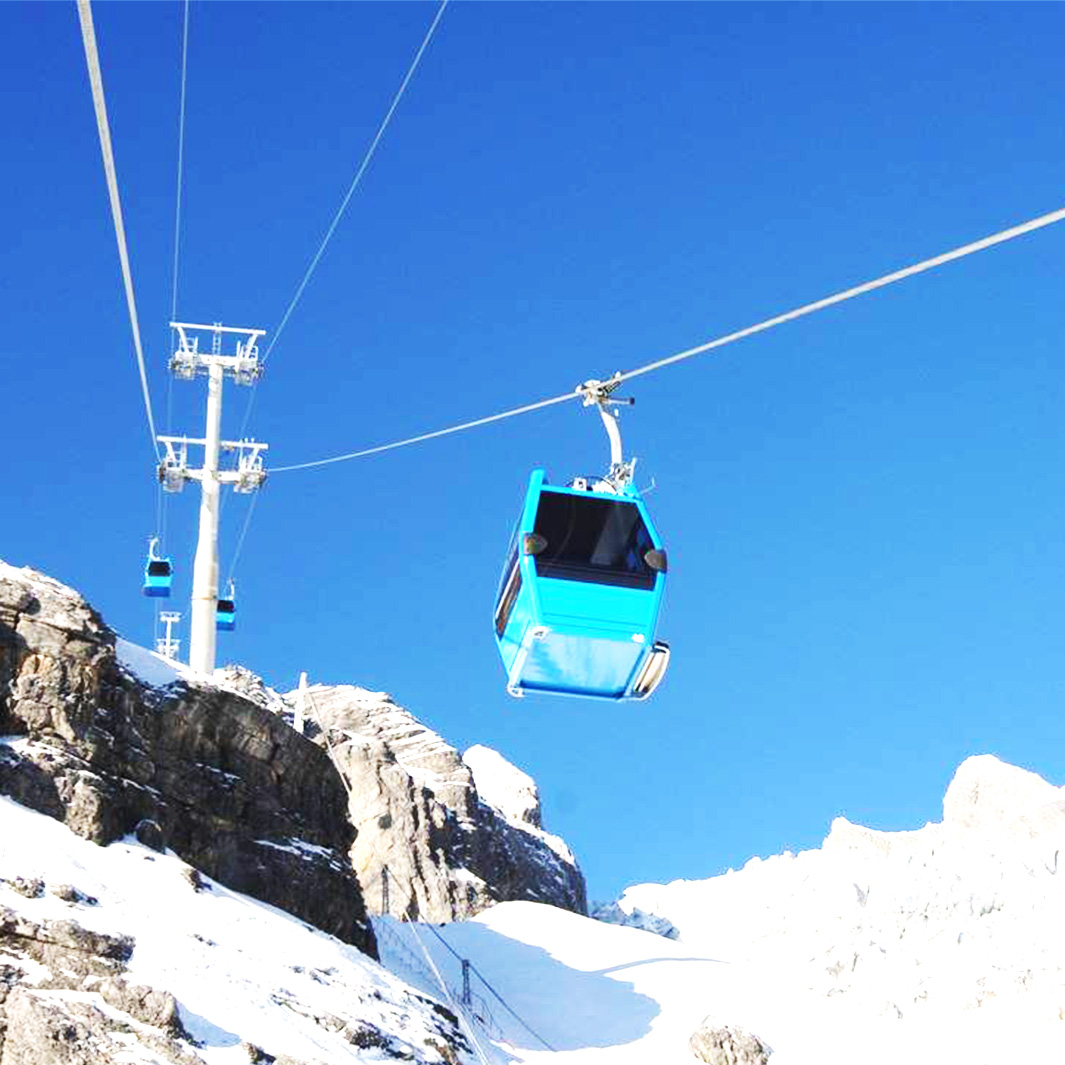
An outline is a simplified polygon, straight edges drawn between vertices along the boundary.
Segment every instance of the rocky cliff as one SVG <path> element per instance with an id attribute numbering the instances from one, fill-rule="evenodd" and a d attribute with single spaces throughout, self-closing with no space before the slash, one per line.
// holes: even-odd
<path id="1" fill-rule="evenodd" d="M 359 830 L 350 853 L 371 912 L 413 916 L 433 922 L 465 919 L 497 902 L 522 900 L 546 903 L 583 914 L 586 910 L 585 882 L 572 853 L 562 840 L 542 830 L 539 798 L 534 781 L 491 749 L 477 746 L 463 755 L 384 694 L 349 686 L 315 686 L 307 690 L 307 732 L 330 753 L 348 786 L 350 816 Z"/>
<path id="2" fill-rule="evenodd" d="M 228 886 L 268 901 L 372 953 L 374 948 L 365 910 L 442 921 L 464 919 L 500 901 L 528 900 L 586 913 L 585 881 L 568 846 L 544 829 L 536 783 L 490 748 L 474 747 L 464 755 L 385 695 L 350 686 L 313 686 L 306 698 L 304 735 L 292 727 L 297 693 L 280 695 L 243 667 L 229 666 L 208 679 L 119 640 L 78 593 L 36 572 L 0 567 L 0 792 L 64 822 L 79 834 L 103 845 L 132 832 L 174 850 L 185 861 Z"/>
<path id="3" fill-rule="evenodd" d="M 158 848 L 168 847 L 190 865 L 229 887 L 275 905 L 371 954 L 376 952 L 359 885 L 346 857 L 356 836 L 347 815 L 348 796 L 326 753 L 257 703 L 188 673 L 180 675 L 142 651 L 147 681 L 137 676 L 138 650 L 121 643 L 86 602 L 72 590 L 40 574 L 0 564 L 0 758 L 0 793 L 65 823 L 79 835 L 104 846 L 130 833 Z"/>

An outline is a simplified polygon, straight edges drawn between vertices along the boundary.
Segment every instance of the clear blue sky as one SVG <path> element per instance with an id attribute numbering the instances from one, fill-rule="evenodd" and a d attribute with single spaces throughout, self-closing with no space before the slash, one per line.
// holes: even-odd
<path id="1" fill-rule="evenodd" d="M 966 755 L 989 751 L 1065 783 L 1063 656 L 1065 224 L 640 380 L 623 430 L 671 557 L 671 581 L 660 634 L 675 648 L 671 676 L 648 704 L 509 699 L 490 630 L 497 573 L 529 470 L 542 464 L 556 481 L 603 466 L 607 442 L 595 415 L 571 404 L 373 459 L 269 479 L 237 569 L 240 630 L 220 637 L 220 659 L 241 661 L 286 691 L 299 677 L 384 689 L 459 747 L 493 745 L 539 780 L 547 824 L 575 847 L 596 898 L 638 881 L 711 876 L 756 854 L 818 845 L 834 815 L 893 830 L 936 819 L 950 773 Z M 633 367 L 1065 204 L 1064 6 L 1060 4 L 478 4 L 453 1 L 340 228 L 271 358 L 249 426 L 278 466 L 370 446 L 561 393 L 587 378 Z M 156 523 L 153 471 L 74 4 L 1 4 L 3 390 L 0 558 L 41 568 L 80 589 L 126 638 L 151 644 L 154 606 L 139 593 L 144 546 Z M 423 3 L 198 3 L 192 5 L 178 316 L 275 329 L 436 9 Z M 179 96 L 181 5 L 98 3 L 95 16 L 156 413 L 175 433 L 201 434 L 203 385 L 175 382 L 167 417 L 167 361 Z M 180 607 L 188 593 L 198 498 L 191 487 L 167 506 Z M 223 516 L 223 571 L 228 568 L 247 503 L 232 497 Z M 247 393 L 227 388 L 224 432 L 238 433 Z"/>

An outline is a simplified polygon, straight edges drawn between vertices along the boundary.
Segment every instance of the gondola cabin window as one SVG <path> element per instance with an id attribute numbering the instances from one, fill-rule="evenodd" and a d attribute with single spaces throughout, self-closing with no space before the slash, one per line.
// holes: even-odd
<path id="1" fill-rule="evenodd" d="M 506 628 L 508 621 L 521 589 L 522 580 L 518 559 L 516 542 L 504 572 L 496 607 L 495 618 L 495 628 L 497 637 L 502 638 Z"/>
<path id="2" fill-rule="evenodd" d="M 537 576 L 649 590 L 653 589 L 656 575 L 644 555 L 653 548 L 652 539 L 635 503 L 596 495 L 544 490 L 540 497 L 535 520 L 535 532 L 546 544 L 534 555 Z"/>

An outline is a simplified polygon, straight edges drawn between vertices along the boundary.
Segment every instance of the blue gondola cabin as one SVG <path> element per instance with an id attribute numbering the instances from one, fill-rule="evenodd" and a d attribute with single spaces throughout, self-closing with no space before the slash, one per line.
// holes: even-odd
<path id="1" fill-rule="evenodd" d="M 216 613 L 216 629 L 219 631 L 235 631 L 235 601 L 231 598 L 220 598 L 217 600 Z"/>
<path id="2" fill-rule="evenodd" d="M 170 560 L 166 558 L 149 557 L 146 563 L 143 590 L 144 595 L 151 597 L 170 597 L 172 578 L 172 569 Z"/>
<path id="3" fill-rule="evenodd" d="M 615 488 L 604 482 L 575 481 L 572 487 L 548 486 L 543 470 L 533 471 L 501 581 L 495 609 L 495 634 L 507 677 L 507 690 L 513 695 L 542 692 L 617 700 L 648 697 L 660 683 L 669 660 L 669 646 L 654 639 L 668 570 L 665 551 L 638 490 L 630 482 Z"/>

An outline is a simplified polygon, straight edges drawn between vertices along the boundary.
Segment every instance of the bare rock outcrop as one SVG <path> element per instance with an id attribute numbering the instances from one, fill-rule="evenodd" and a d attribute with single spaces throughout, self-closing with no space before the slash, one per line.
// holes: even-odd
<path id="1" fill-rule="evenodd" d="M 708 1016 L 689 1040 L 689 1048 L 696 1059 L 709 1065 L 767 1065 L 772 1051 L 755 1035 L 738 1026 L 723 1025 Z"/>
<path id="2" fill-rule="evenodd" d="M 0 1065 L 108 1065 L 129 1060 L 129 1034 L 136 1026 L 138 1041 L 160 1060 L 176 1065 L 200 1065 L 202 1059 L 194 1053 L 180 1020 L 176 1001 L 170 993 L 130 983 L 124 973 L 135 943 L 127 936 L 116 936 L 87 930 L 74 920 L 34 922 L 4 907 L 0 910 L 0 1023 Z"/>
<path id="3" fill-rule="evenodd" d="M 343 784 L 325 752 L 257 703 L 188 673 L 157 688 L 142 680 L 116 650 L 116 636 L 78 594 L 44 575 L 0 564 L 0 755 L 0 793 L 61 821 L 78 834 L 103 846 L 139 829 L 220 883 L 279 907 L 369 953 L 376 951 L 359 886 L 346 857 L 355 837 Z"/>
<path id="4" fill-rule="evenodd" d="M 383 694 L 349 686 L 314 686 L 309 689 L 310 707 L 308 733 L 330 752 L 350 788 L 350 814 L 359 831 L 350 853 L 372 912 L 417 915 L 430 922 L 463 919 L 501 901 L 521 900 L 542 902 L 585 914 L 585 884 L 575 859 L 564 843 L 542 829 L 539 801 L 533 781 L 489 748 L 473 748 L 465 761 L 458 751 Z M 477 790 L 481 776 L 487 781 L 484 793 Z"/>
<path id="5" fill-rule="evenodd" d="M 130 1060 L 131 1024 L 94 1002 L 50 992 L 44 993 L 16 986 L 6 1000 L 7 1035 L 0 1058 L 1 1065 L 126 1065 Z M 152 1060 L 173 1065 L 202 1065 L 203 1059 L 188 1047 L 161 1033 L 150 1035 L 139 1029 L 138 1042 L 152 1053 Z"/>
<path id="6" fill-rule="evenodd" d="M 666 918 L 644 911 L 638 907 L 624 908 L 616 901 L 592 903 L 589 910 L 589 916 L 601 922 L 639 929 L 672 940 L 680 939 L 679 930 Z"/>

